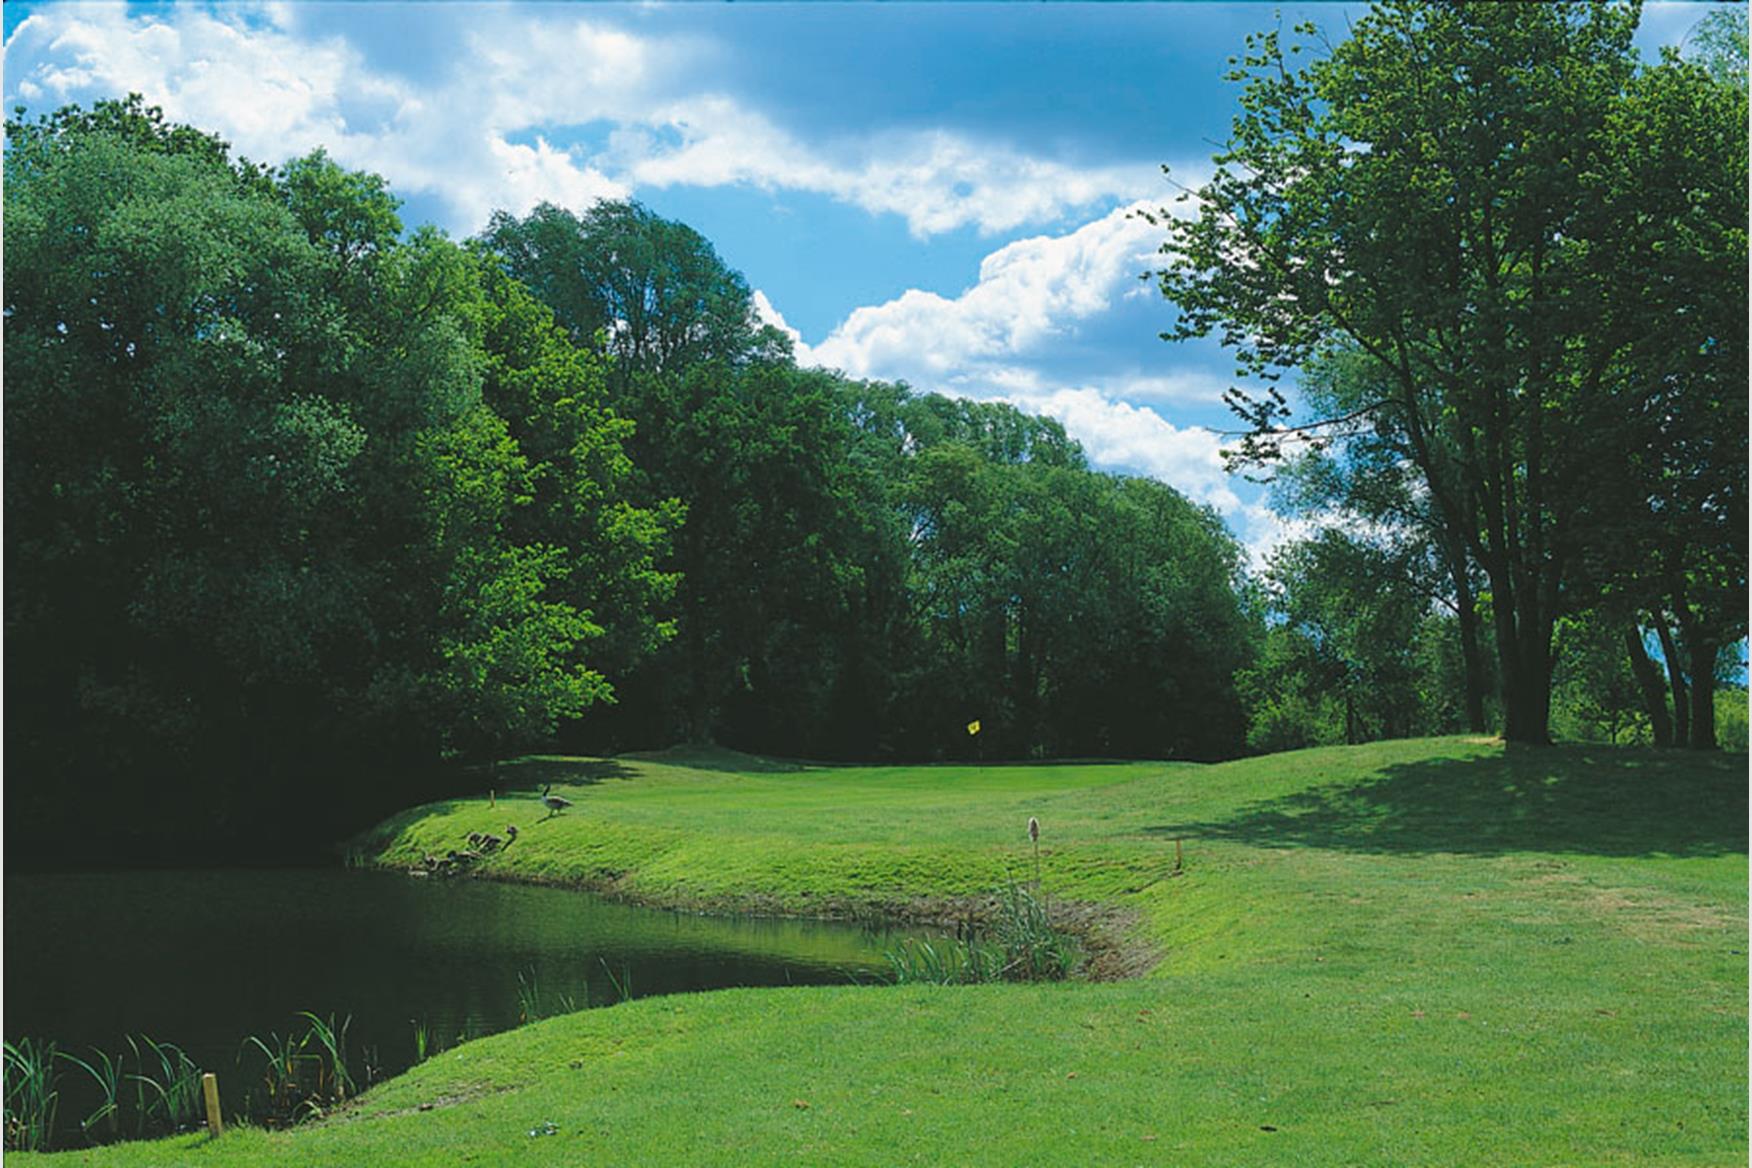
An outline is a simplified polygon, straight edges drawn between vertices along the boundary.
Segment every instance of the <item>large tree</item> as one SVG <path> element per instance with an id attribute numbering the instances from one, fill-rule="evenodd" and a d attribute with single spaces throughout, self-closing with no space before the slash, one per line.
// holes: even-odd
<path id="1" fill-rule="evenodd" d="M 21 822 L 54 824 L 80 814 L 86 840 L 223 834 L 246 822 L 266 834 L 309 820 L 341 821 L 416 793 L 389 789 L 390 778 L 430 773 L 433 760 L 538 739 L 607 693 L 606 679 L 583 658 L 601 626 L 569 583 L 648 568 L 651 523 L 621 509 L 617 522 L 634 530 L 617 544 L 594 519 L 615 509 L 621 428 L 601 406 L 601 377 L 559 355 L 529 394 L 567 449 L 533 464 L 482 394 L 487 378 L 504 390 L 531 351 L 490 327 L 517 298 L 480 260 L 429 230 L 404 241 L 394 201 L 379 178 L 345 171 L 319 153 L 271 171 L 232 160 L 224 142 L 178 126 L 134 99 L 9 124 L 6 157 L 7 286 L 6 501 L 8 706 L 22 732 L 10 740 Z M 519 517 L 545 496 L 581 499 L 560 524 L 534 529 Z M 568 479 L 560 488 L 531 483 L 543 469 Z M 542 313 L 549 348 L 569 345 Z"/>
<path id="2" fill-rule="evenodd" d="M 1507 738 L 1527 743 L 1547 740 L 1554 622 L 1579 601 L 1570 592 L 1585 558 L 1626 534 L 1621 511 L 1598 504 L 1611 495 L 1651 387 L 1627 371 L 1647 348 L 1704 350 L 1719 339 L 1719 320 L 1701 316 L 1646 317 L 1626 310 L 1622 282 L 1688 228 L 1667 216 L 1647 216 L 1628 237 L 1622 229 L 1646 183 L 1658 183 L 1676 148 L 1711 156 L 1679 170 L 1698 177 L 1697 217 L 1744 226 L 1744 166 L 1732 177 L 1716 162 L 1744 128 L 1716 122 L 1708 139 L 1626 154 L 1622 136 L 1639 115 L 1634 4 L 1443 4 L 1396 0 L 1374 6 L 1339 44 L 1298 68 L 1304 44 L 1286 45 L 1276 32 L 1253 37 L 1231 76 L 1244 83 L 1240 114 L 1190 220 L 1169 219 L 1161 288 L 1182 309 L 1170 338 L 1221 332 L 1244 373 L 1271 379 L 1326 352 L 1353 347 L 1374 363 L 1380 396 L 1357 407 L 1399 436 L 1443 529 L 1457 534 L 1488 581 Z M 1234 393 L 1252 432 L 1245 455 L 1267 460 L 1335 418 L 1297 420 L 1282 393 Z M 1743 294 L 1744 232 L 1736 266 L 1731 245 L 1685 273 L 1679 295 Z"/>

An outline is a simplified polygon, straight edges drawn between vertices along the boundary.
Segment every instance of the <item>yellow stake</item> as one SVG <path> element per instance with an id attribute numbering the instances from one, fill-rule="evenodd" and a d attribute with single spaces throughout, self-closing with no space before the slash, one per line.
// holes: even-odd
<path id="1" fill-rule="evenodd" d="M 215 1139 L 223 1134 L 223 1126 L 221 1116 L 216 1074 L 209 1072 L 202 1075 L 202 1085 L 207 1122 L 211 1134 Z"/>

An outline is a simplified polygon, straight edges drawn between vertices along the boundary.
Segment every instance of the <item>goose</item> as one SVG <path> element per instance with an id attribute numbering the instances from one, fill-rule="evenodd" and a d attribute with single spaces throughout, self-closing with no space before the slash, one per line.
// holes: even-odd
<path id="1" fill-rule="evenodd" d="M 551 783 L 544 786 L 541 798 L 541 802 L 547 807 L 551 815 L 556 815 L 573 805 L 571 801 L 563 797 L 550 794 Z"/>

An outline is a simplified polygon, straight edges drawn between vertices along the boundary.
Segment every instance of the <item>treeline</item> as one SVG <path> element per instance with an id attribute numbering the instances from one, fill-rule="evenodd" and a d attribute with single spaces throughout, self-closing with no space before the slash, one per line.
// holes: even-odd
<path id="1" fill-rule="evenodd" d="M 796 366 L 784 336 L 758 322 L 748 287 L 695 232 L 629 203 L 497 217 L 479 238 L 458 244 L 427 228 L 405 232 L 385 183 L 315 154 L 272 169 L 235 158 L 218 138 L 165 120 L 135 97 L 6 125 L 6 614 L 8 843 L 19 850 L 211 855 L 216 840 L 262 855 L 267 832 L 321 846 L 344 826 L 464 780 L 445 768 L 539 746 L 598 751 L 700 740 L 790 755 L 858 759 L 1120 755 L 1215 758 L 1241 749 L 1246 720 L 1233 680 L 1256 639 L 1237 546 L 1214 515 L 1160 483 L 1096 473 L 1058 424 L 1002 405 L 962 402 Z"/>

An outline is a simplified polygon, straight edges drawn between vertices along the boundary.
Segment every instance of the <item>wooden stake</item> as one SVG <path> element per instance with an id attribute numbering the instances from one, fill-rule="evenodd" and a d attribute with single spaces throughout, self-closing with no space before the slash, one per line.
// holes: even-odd
<path id="1" fill-rule="evenodd" d="M 216 1074 L 209 1072 L 202 1075 L 202 1086 L 207 1122 L 212 1137 L 216 1138 L 222 1135 L 223 1131 Z"/>

